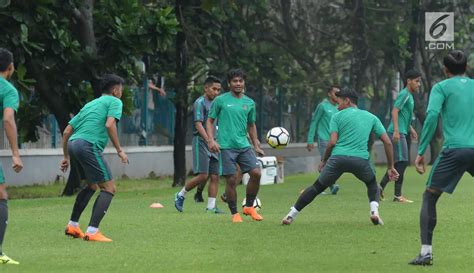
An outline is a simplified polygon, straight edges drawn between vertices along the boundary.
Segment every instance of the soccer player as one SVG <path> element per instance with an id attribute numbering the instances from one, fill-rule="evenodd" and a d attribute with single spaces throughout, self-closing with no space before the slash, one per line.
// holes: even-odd
<path id="1" fill-rule="evenodd" d="M 324 157 L 319 165 L 320 175 L 314 184 L 305 189 L 289 212 L 282 220 L 282 225 L 290 225 L 295 219 L 299 212 L 310 203 L 330 185 L 332 185 L 343 173 L 348 172 L 353 174 L 366 184 L 370 207 L 370 219 L 374 225 L 383 225 L 383 222 L 379 215 L 379 188 L 376 180 L 375 173 L 369 161 L 368 143 L 369 137 L 372 131 L 383 141 L 388 164 L 387 172 L 391 180 L 398 178 L 398 174 L 394 167 L 391 142 L 383 126 L 377 117 L 367 111 L 361 110 L 357 108 L 358 95 L 353 89 L 344 89 L 336 93 L 339 112 L 334 115 L 330 123 L 330 128 L 331 136 Z"/>
<path id="2" fill-rule="evenodd" d="M 441 117 L 444 140 L 442 149 L 432 168 L 423 197 L 420 216 L 421 253 L 409 264 L 416 265 L 433 265 L 432 244 L 433 233 L 437 222 L 436 203 L 443 192 L 452 194 L 460 179 L 466 171 L 474 177 L 474 80 L 465 76 L 467 61 L 466 55 L 461 50 L 455 50 L 448 53 L 443 60 L 444 70 L 448 78 L 434 85 L 431 91 L 418 151 L 418 155 L 415 161 L 416 170 L 421 174 L 425 173 L 424 160 L 424 154 L 432 138 L 437 126 L 439 114 Z"/>
<path id="3" fill-rule="evenodd" d="M 402 186 L 404 178 L 404 174 L 406 167 L 409 165 L 408 152 L 407 136 L 409 132 L 412 139 L 416 140 L 418 136 L 414 128 L 410 125 L 412 120 L 414 104 L 413 94 L 419 90 L 421 83 L 421 73 L 415 70 L 409 70 L 406 74 L 406 87 L 400 91 L 395 101 L 393 110 L 392 111 L 392 119 L 387 130 L 390 138 L 392 139 L 395 168 L 399 174 L 399 179 L 395 181 L 393 201 L 401 203 L 414 203 L 402 195 Z M 383 193 L 387 184 L 390 180 L 387 174 L 385 175 L 380 183 L 381 191 L 381 198 L 385 197 Z"/>
<path id="4" fill-rule="evenodd" d="M 128 157 L 121 147 L 119 142 L 116 123 L 121 119 L 123 105 L 121 99 L 124 81 L 121 77 L 111 74 L 102 76 L 101 88 L 103 92 L 102 96 L 86 104 L 70 122 L 63 132 L 63 148 L 64 158 L 61 162 L 61 170 L 66 171 L 71 161 L 81 168 L 87 179 L 87 184 L 77 195 L 70 219 L 65 231 L 66 235 L 90 241 L 111 242 L 112 240 L 103 235 L 98 228 L 101 221 L 105 215 L 114 196 L 116 189 L 108 164 L 104 159 L 102 153 L 110 138 L 122 163 L 128 163 Z M 79 218 L 97 189 L 102 189 L 94 204 L 90 221 L 85 234 L 79 228 Z"/>
<path id="5" fill-rule="evenodd" d="M 307 149 L 311 152 L 314 148 L 314 138 L 316 130 L 317 134 L 318 149 L 322 160 L 324 156 L 330 136 L 329 127 L 330 121 L 333 115 L 338 112 L 337 105 L 337 100 L 336 93 L 341 90 L 335 86 L 331 86 L 327 91 L 328 98 L 323 100 L 320 104 L 318 104 L 313 114 L 307 138 Z M 335 184 L 329 186 L 331 193 L 335 195 L 339 189 L 339 185 Z"/>
<path id="6" fill-rule="evenodd" d="M 200 97 L 195 101 L 193 110 L 194 114 L 194 123 L 192 152 L 193 156 L 193 171 L 196 176 L 186 183 L 182 190 L 175 195 L 175 206 L 178 211 L 182 212 L 186 193 L 190 191 L 197 186 L 205 183 L 210 176 L 210 181 L 208 189 L 208 198 L 207 211 L 214 213 L 223 213 L 216 207 L 216 200 L 219 178 L 219 155 L 216 153 L 211 153 L 208 147 L 209 137 L 205 130 L 205 126 L 211 105 L 214 99 L 219 95 L 221 88 L 221 83 L 219 79 L 213 76 L 209 76 L 205 81 L 204 86 L 204 95 Z"/>
<path id="7" fill-rule="evenodd" d="M 0 48 L 0 104 L 2 108 L 0 119 L 3 118 L 3 123 L 6 135 L 9 142 L 12 153 L 12 167 L 14 171 L 18 173 L 22 170 L 23 166 L 20 156 L 17 143 L 17 130 L 15 120 L 15 113 L 18 109 L 19 105 L 19 94 L 15 87 L 8 81 L 14 72 L 13 55 L 11 52 L 4 48 Z M 20 263 L 12 259 L 3 253 L 2 247 L 8 221 L 8 204 L 7 206 L 8 195 L 6 189 L 5 178 L 3 173 L 3 169 L 0 165 L 0 264 L 7 264 L 16 265 Z"/>
<path id="8" fill-rule="evenodd" d="M 233 69 L 228 72 L 227 78 L 230 91 L 216 98 L 212 105 L 207 122 L 208 146 L 212 152 L 220 152 L 220 158 L 221 174 L 226 178 L 226 196 L 228 206 L 232 215 L 232 222 L 237 223 L 243 221 L 237 210 L 237 195 L 236 191 L 237 181 L 237 174 L 236 163 L 240 166 L 242 173 L 249 173 L 250 179 L 246 188 L 246 204 L 243 209 L 243 214 L 250 215 L 252 219 L 259 221 L 264 220 L 262 216 L 258 214 L 253 205 L 255 199 L 259 190 L 261 173 L 256 156 L 250 145 L 247 135 L 247 131 L 251 141 L 257 154 L 264 154 L 257 137 L 257 132 L 255 123 L 256 119 L 256 109 L 255 102 L 244 94 L 246 75 L 241 69 Z M 217 137 L 217 143 L 214 139 L 214 123 L 217 118 L 219 125 L 219 131 Z"/>

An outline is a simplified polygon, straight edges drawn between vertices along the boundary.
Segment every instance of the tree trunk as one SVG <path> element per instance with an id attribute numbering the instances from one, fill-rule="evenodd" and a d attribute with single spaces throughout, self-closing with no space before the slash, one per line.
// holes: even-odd
<path id="1" fill-rule="evenodd" d="M 188 59 L 188 54 L 186 40 L 186 35 L 183 29 L 177 33 L 176 40 L 176 98 L 175 105 L 176 109 L 175 126 L 174 148 L 173 152 L 174 166 L 174 174 L 172 186 L 184 186 L 186 175 L 185 141 L 187 128 L 187 118 L 188 98 L 187 89 L 188 79 L 187 75 Z M 176 0 L 175 6 L 176 16 L 181 26 L 183 26 L 183 16 L 184 0 Z"/>
<path id="2" fill-rule="evenodd" d="M 363 2 L 362 0 L 352 0 L 352 7 L 351 7 L 354 12 L 352 20 L 353 29 L 352 46 L 352 62 L 351 66 L 352 70 L 352 80 L 351 82 L 356 91 L 363 94 L 364 87 L 366 87 L 365 75 L 366 69 L 368 65 L 368 46 L 366 41 L 366 37 L 365 16 Z"/>

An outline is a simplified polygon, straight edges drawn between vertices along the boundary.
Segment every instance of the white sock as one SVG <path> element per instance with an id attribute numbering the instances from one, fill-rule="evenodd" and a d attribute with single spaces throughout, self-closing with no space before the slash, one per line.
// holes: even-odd
<path id="1" fill-rule="evenodd" d="M 295 219 L 299 212 L 298 210 L 293 207 L 291 207 L 290 212 L 289 211 L 288 216 L 293 217 L 291 218 Z"/>
<path id="2" fill-rule="evenodd" d="M 429 254 L 433 253 L 432 252 L 432 245 L 422 245 L 420 254 L 423 256 Z"/>
<path id="3" fill-rule="evenodd" d="M 371 201 L 373 202 L 370 202 L 370 206 L 371 214 L 379 215 L 378 209 L 379 205 L 379 203 L 375 201 Z"/>
<path id="4" fill-rule="evenodd" d="M 216 206 L 216 198 L 214 197 L 208 197 L 208 201 L 207 208 L 210 209 L 214 209 Z"/>
<path id="5" fill-rule="evenodd" d="M 78 227 L 80 225 L 78 224 L 80 223 L 76 222 L 70 220 L 68 224 L 74 226 L 74 227 Z"/>
<path id="6" fill-rule="evenodd" d="M 185 188 L 184 186 L 182 189 L 178 194 L 178 196 L 186 197 L 185 196 L 187 192 L 188 192 Z"/>
<path id="7" fill-rule="evenodd" d="M 90 227 L 88 227 L 86 232 L 92 234 L 96 234 L 98 230 L 98 228 L 89 226 Z"/>

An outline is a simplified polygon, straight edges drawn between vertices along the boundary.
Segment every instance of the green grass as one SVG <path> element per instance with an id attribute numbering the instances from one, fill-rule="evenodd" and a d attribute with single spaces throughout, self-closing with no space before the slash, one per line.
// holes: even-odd
<path id="1" fill-rule="evenodd" d="M 472 198 L 474 189 L 470 183 L 473 178 L 465 176 L 453 196 L 442 196 L 438 206 L 438 225 L 435 233 L 434 246 L 435 264 L 432 268 L 413 267 L 406 264 L 419 252 L 418 218 L 421 198 L 426 177 L 415 174 L 414 169 L 409 167 L 405 180 L 404 195 L 414 200 L 415 204 L 399 204 L 383 200 L 380 210 L 386 226 L 373 226 L 369 220 L 365 186 L 351 175 L 345 175 L 340 180 L 341 189 L 337 196 L 321 195 L 302 212 L 292 226 L 281 226 L 280 221 L 297 198 L 299 191 L 314 181 L 315 174 L 288 176 L 283 184 L 262 187 L 259 196 L 263 204 L 261 212 L 266 219 L 262 222 L 252 222 L 246 216 L 242 224 L 231 224 L 230 215 L 211 215 L 204 212 L 205 205 L 193 202 L 191 193 L 185 203 L 185 213 L 178 213 L 173 207 L 172 196 L 178 189 L 169 187 L 169 180 L 162 182 L 148 180 L 119 182 L 118 192 L 101 226 L 103 232 L 115 241 L 109 244 L 86 242 L 76 239 L 70 239 L 63 235 L 63 230 L 68 219 L 74 198 L 52 198 L 13 200 L 9 203 L 10 209 L 9 228 L 4 246 L 5 253 L 21 262 L 21 266 L 1 266 L 1 272 L 350 272 L 471 272 L 474 267 Z M 82 228 L 87 225 L 92 205 L 90 203 L 81 220 Z M 160 202 L 165 205 L 164 209 L 148 209 L 151 202 Z M 386 191 L 389 198 L 394 186 L 390 183 Z M 243 187 L 239 187 L 239 200 L 243 198 Z M 220 207 L 226 209 L 223 203 L 219 202 Z M 382 168 L 377 175 L 382 176 Z"/>

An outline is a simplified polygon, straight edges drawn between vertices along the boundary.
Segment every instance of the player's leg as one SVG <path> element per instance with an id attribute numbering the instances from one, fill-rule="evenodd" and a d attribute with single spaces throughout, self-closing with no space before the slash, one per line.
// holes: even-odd
<path id="1" fill-rule="evenodd" d="M 327 146 L 328 142 L 329 141 L 318 138 L 318 148 L 320 155 L 321 161 L 324 157 L 324 156 Z M 331 193 L 331 194 L 336 195 L 340 188 L 340 186 L 336 183 L 333 184 L 328 187 Z M 324 194 L 326 193 L 324 192 L 323 192 Z"/>
<path id="2" fill-rule="evenodd" d="M 393 201 L 403 203 L 413 203 L 413 201 L 409 200 L 402 195 L 402 187 L 404 180 L 404 173 L 408 164 L 408 147 L 406 138 L 406 134 L 400 134 L 400 139 L 398 143 L 394 145 L 394 156 L 395 168 L 399 174 L 399 180 L 395 181 L 394 192 L 394 197 Z"/>
<path id="3" fill-rule="evenodd" d="M 225 177 L 226 181 L 226 187 L 225 191 L 227 204 L 232 215 L 232 222 L 242 222 L 242 219 L 237 209 L 237 194 L 236 189 L 237 183 L 237 179 L 236 172 L 237 174 L 236 163 L 236 159 L 239 154 L 237 150 L 233 149 L 222 149 L 220 155 L 219 161 L 220 171 L 221 175 Z"/>
<path id="4" fill-rule="evenodd" d="M 237 185 L 238 185 L 242 183 L 243 174 L 241 170 L 239 165 L 237 163 L 236 166 L 236 180 Z M 226 194 L 224 193 L 226 192 L 222 193 L 221 197 L 220 197 L 223 202 L 226 203 L 227 201 Z"/>
<path id="5" fill-rule="evenodd" d="M 291 208 L 289 213 L 283 218 L 282 223 L 284 225 L 288 225 L 292 223 L 300 212 L 309 204 L 320 194 L 323 192 L 338 179 L 342 175 L 344 171 L 341 167 L 342 157 L 336 156 L 330 157 L 325 166 L 321 172 L 319 178 L 311 185 L 304 190 L 300 195 L 295 204 Z"/>
<path id="6" fill-rule="evenodd" d="M 224 213 L 222 211 L 217 208 L 216 201 L 217 194 L 218 190 L 219 176 L 219 162 L 217 158 L 212 156 L 211 156 L 209 165 L 209 169 L 210 179 L 208 189 L 208 202 L 207 206 L 206 211 L 211 212 L 218 214 Z"/>
<path id="7" fill-rule="evenodd" d="M 186 193 L 190 191 L 200 184 L 204 182 L 205 183 L 208 178 L 210 155 L 206 144 L 201 141 L 200 138 L 195 136 L 193 139 L 192 151 L 193 157 L 193 172 L 196 176 L 187 182 L 186 182 L 184 187 L 179 192 L 175 194 L 175 207 L 178 211 L 183 212 L 183 209 Z"/>
<path id="8" fill-rule="evenodd" d="M 3 172 L 3 169 L 0 165 L 0 264 L 9 264 L 16 265 L 20 263 L 10 258 L 3 253 L 3 243 L 5 234 L 8 222 L 8 196 L 6 188 L 5 180 Z"/>
<path id="9" fill-rule="evenodd" d="M 416 258 L 409 262 L 409 264 L 416 265 L 433 265 L 432 239 L 437 222 L 437 218 L 436 205 L 442 192 L 453 193 L 458 183 L 465 171 L 470 172 L 472 176 L 474 173 L 474 149 L 463 149 L 443 149 L 433 165 L 427 184 L 427 188 L 424 193 L 420 214 L 420 227 L 421 249 L 420 253 Z"/>
<path id="10" fill-rule="evenodd" d="M 384 198 L 384 191 L 386 186 L 390 181 L 390 180 L 386 171 L 381 181 L 380 182 L 380 196 L 383 201 Z M 397 160 L 399 157 L 399 145 L 396 144 L 398 143 L 392 143 L 392 149 L 394 157 L 394 161 L 397 162 Z M 389 138 L 392 139 L 393 139 L 393 135 L 392 133 L 388 133 Z"/>
<path id="11" fill-rule="evenodd" d="M 259 214 L 257 212 L 253 205 L 259 191 L 260 186 L 261 170 L 256 156 L 254 152 L 250 147 L 245 149 L 241 149 L 239 154 L 237 158 L 237 162 L 241 169 L 241 173 L 248 173 L 250 177 L 246 187 L 246 203 L 243 209 L 243 214 L 248 215 L 254 220 L 259 221 L 263 220 L 263 217 Z"/>
<path id="12" fill-rule="evenodd" d="M 194 200 L 199 203 L 204 202 L 204 200 L 202 194 L 205 188 L 208 179 L 206 179 L 197 186 L 196 192 L 194 196 Z"/>

